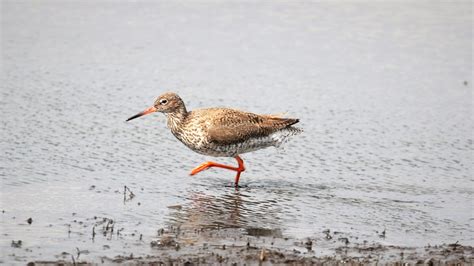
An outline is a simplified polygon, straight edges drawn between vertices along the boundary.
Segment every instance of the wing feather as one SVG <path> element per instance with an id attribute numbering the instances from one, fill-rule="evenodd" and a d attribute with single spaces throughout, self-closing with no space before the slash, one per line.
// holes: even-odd
<path id="1" fill-rule="evenodd" d="M 264 137 L 284 128 L 289 127 L 299 121 L 299 119 L 285 118 L 269 115 L 261 115 L 230 109 L 219 109 L 210 122 L 207 129 L 209 141 L 213 143 L 222 145 L 240 143 L 252 138 Z"/>

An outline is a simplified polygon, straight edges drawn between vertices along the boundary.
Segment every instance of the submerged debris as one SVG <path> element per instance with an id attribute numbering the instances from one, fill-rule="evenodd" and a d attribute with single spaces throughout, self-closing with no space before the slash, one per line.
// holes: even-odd
<path id="1" fill-rule="evenodd" d="M 305 242 L 305 246 L 308 251 L 311 251 L 312 249 L 313 241 L 312 243 L 311 239 L 307 238 L 309 239 Z"/>
<path id="2" fill-rule="evenodd" d="M 179 249 L 180 246 L 179 245 L 172 237 L 166 237 L 159 240 L 155 240 L 150 242 L 150 246 L 153 247 L 161 248 L 170 247 L 174 247 L 178 249 Z"/>
<path id="3" fill-rule="evenodd" d="M 259 258 L 260 262 L 261 262 L 265 261 L 266 257 L 266 252 L 265 248 L 263 248 L 260 253 L 260 257 Z"/>
<path id="4" fill-rule="evenodd" d="M 330 234 L 330 229 L 327 229 L 322 232 L 325 234 L 325 239 L 327 240 L 331 240 L 332 238 L 332 236 Z"/>
<path id="5" fill-rule="evenodd" d="M 125 186 L 124 187 L 124 203 L 131 200 L 135 197 L 135 194 L 131 191 L 129 187 Z"/>
<path id="6" fill-rule="evenodd" d="M 340 237 L 338 240 L 342 242 L 346 245 L 350 244 L 349 243 L 349 239 L 346 237 Z"/>
<path id="7" fill-rule="evenodd" d="M 16 248 L 21 248 L 23 243 L 22 244 L 22 240 L 20 240 L 16 241 L 12 240 L 11 247 Z"/>

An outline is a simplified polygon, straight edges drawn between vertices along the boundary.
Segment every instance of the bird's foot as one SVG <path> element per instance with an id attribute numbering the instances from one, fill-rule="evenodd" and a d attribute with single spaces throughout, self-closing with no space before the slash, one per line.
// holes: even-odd
<path id="1" fill-rule="evenodd" d="M 248 188 L 250 186 L 246 185 L 241 185 L 235 183 L 235 182 L 232 182 L 225 184 L 224 187 L 229 188 L 235 188 L 236 190 Z"/>
<path id="2" fill-rule="evenodd" d="M 190 174 L 190 175 L 194 175 L 200 172 L 208 169 L 213 166 L 212 162 L 205 162 L 201 164 L 193 169 L 192 170 Z"/>
<path id="3" fill-rule="evenodd" d="M 190 175 L 194 175 L 209 168 L 214 167 L 222 168 L 235 171 L 237 172 L 235 179 L 235 186 L 237 187 L 239 182 L 240 176 L 243 171 L 245 171 L 245 166 L 244 168 L 243 160 L 238 156 L 234 157 L 238 162 L 238 167 L 235 167 L 221 164 L 213 162 L 205 162 L 195 168 L 191 171 Z"/>
<path id="4" fill-rule="evenodd" d="M 240 176 L 240 172 L 241 172 L 246 169 L 234 167 L 217 163 L 208 161 L 210 162 L 205 162 L 195 168 L 191 171 L 190 175 L 194 175 L 209 168 L 214 167 L 222 168 L 230 170 L 237 171 Z"/>

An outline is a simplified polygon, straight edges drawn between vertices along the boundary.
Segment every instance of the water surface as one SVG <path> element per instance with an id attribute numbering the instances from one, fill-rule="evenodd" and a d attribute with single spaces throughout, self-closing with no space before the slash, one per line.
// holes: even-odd
<path id="1" fill-rule="evenodd" d="M 226 228 L 235 230 L 237 236 L 266 236 L 300 239 L 324 237 L 323 231 L 337 232 L 357 243 L 368 242 L 412 247 L 457 242 L 473 246 L 473 217 L 472 22 L 471 3 L 283 3 L 198 3 L 26 2 L 2 2 L 2 73 L 0 107 L 2 131 L 1 146 L 1 250 L 3 262 L 59 259 L 62 252 L 72 253 L 86 249 L 80 257 L 95 260 L 102 256 L 154 254 L 150 242 L 156 240 L 159 229 L 180 228 L 187 231 Z M 213 159 L 192 152 L 174 138 L 166 127 L 164 115 L 156 114 L 125 123 L 126 118 L 151 105 L 157 95 L 170 90 L 180 94 L 190 109 L 215 106 L 227 106 L 259 113 L 282 113 L 299 118 L 304 134 L 294 137 L 282 151 L 271 148 L 243 155 L 247 169 L 241 179 L 242 188 L 237 191 L 229 186 L 234 174 L 221 169 L 209 170 L 191 178 L 188 171 L 203 161 Z M 104 218 L 114 220 L 114 233 L 102 235 Z M 123 186 L 129 187 L 136 197 L 124 201 Z M 11 243 L 22 239 L 22 248 L 11 247 Z M 218 162 L 234 164 L 233 159 L 217 158 Z"/>

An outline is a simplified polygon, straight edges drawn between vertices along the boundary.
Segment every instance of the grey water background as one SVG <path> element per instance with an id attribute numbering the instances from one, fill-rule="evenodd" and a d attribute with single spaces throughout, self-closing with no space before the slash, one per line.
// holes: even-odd
<path id="1" fill-rule="evenodd" d="M 1 229 L 0 246 L 3 262 L 54 259 L 61 251 L 72 252 L 78 247 L 90 251 L 89 256 L 128 254 L 154 254 L 149 244 L 160 227 L 179 224 L 192 228 L 225 227 L 241 229 L 244 235 L 256 228 L 270 230 L 273 234 L 298 239 L 321 236 L 326 228 L 354 237 L 355 241 L 418 247 L 433 244 L 457 242 L 473 246 L 473 204 L 472 23 L 471 2 L 296 2 L 138 2 L 128 3 L 93 1 L 1 1 L 1 36 L 2 68 L 0 109 L 1 117 Z M 304 134 L 294 137 L 281 151 L 272 148 L 243 155 L 247 168 L 241 179 L 242 189 L 236 191 L 229 186 L 235 174 L 221 169 L 207 171 L 191 178 L 188 174 L 193 167 L 208 159 L 235 165 L 234 159 L 204 157 L 189 150 L 176 140 L 166 127 L 164 115 L 155 114 L 125 123 L 126 118 L 151 105 L 156 96 L 166 91 L 178 91 L 190 109 L 215 106 L 226 106 L 259 113 L 280 113 L 299 118 Z M 112 218 L 126 237 L 109 240 L 90 240 L 94 216 Z M 123 203 L 123 185 L 128 186 L 137 196 L 131 201 Z M 11 247 L 11 240 L 23 240 L 23 249 Z M 30 217 L 34 220 L 30 226 L 25 221 Z M 378 237 L 384 229 L 387 237 Z"/>

